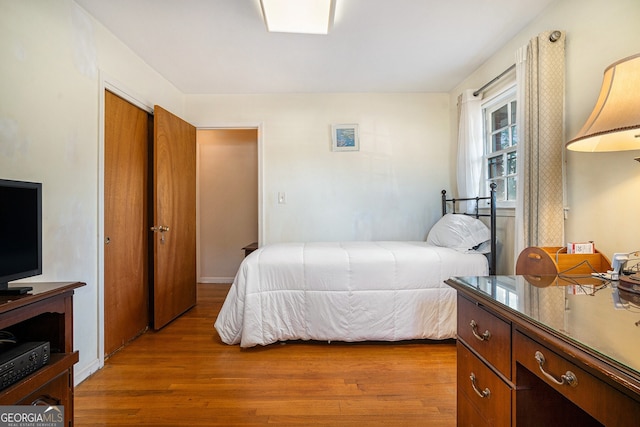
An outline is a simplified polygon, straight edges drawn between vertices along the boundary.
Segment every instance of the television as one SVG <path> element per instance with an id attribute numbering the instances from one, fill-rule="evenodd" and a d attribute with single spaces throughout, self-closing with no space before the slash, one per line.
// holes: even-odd
<path id="1" fill-rule="evenodd" d="M 29 286 L 9 286 L 9 282 L 42 274 L 42 183 L 0 179 L 0 295 L 17 295 L 26 293 L 33 289 Z"/>

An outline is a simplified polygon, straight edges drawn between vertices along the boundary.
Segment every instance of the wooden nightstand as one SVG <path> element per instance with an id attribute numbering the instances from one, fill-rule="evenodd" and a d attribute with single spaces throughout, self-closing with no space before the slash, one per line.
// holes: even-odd
<path id="1" fill-rule="evenodd" d="M 241 249 L 245 251 L 245 257 L 247 256 L 254 251 L 258 249 L 258 242 L 253 242 L 246 246 Z"/>

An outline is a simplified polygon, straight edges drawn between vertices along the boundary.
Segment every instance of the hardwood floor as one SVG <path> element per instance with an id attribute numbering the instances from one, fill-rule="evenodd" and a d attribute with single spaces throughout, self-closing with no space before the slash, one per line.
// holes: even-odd
<path id="1" fill-rule="evenodd" d="M 75 388 L 75 426 L 132 425 L 169 426 L 254 426 L 270 424 L 352 426 L 456 426 L 456 351 L 453 342 L 353 343 L 295 342 L 241 350 L 238 346 L 228 346 L 220 341 L 213 324 L 228 290 L 228 285 L 198 285 L 198 303 L 194 308 L 159 332 L 148 332 L 111 357 L 102 369 Z"/>

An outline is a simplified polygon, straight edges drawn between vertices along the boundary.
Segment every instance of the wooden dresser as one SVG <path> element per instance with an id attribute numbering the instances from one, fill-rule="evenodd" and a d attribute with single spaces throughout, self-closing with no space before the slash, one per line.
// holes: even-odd
<path id="1" fill-rule="evenodd" d="M 458 426 L 640 426 L 640 306 L 634 297 L 617 290 L 614 284 L 585 276 L 550 277 L 530 283 L 522 276 L 453 277 L 446 282 L 458 291 L 457 394 Z"/>
<path id="2" fill-rule="evenodd" d="M 73 290 L 86 284 L 79 282 L 55 282 L 53 283 L 28 283 L 34 290 L 28 294 L 12 296 L 0 296 L 0 330 L 10 332 L 20 341 L 48 341 L 50 345 L 50 360 L 47 364 L 19 381 L 0 391 L 0 405 L 32 405 L 36 404 L 64 406 L 65 425 L 73 426 L 73 390 L 74 386 L 73 365 L 79 360 L 79 355 L 73 346 Z"/>

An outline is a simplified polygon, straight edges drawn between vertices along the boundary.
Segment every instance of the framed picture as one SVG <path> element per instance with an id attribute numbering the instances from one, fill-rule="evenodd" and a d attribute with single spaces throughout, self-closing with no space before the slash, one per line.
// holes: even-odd
<path id="1" fill-rule="evenodd" d="M 332 151 L 359 151 L 359 145 L 358 124 L 340 124 L 338 125 L 332 125 Z"/>

